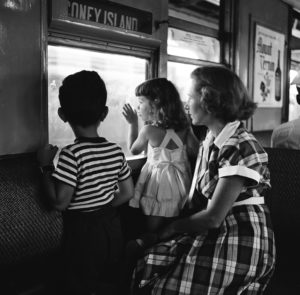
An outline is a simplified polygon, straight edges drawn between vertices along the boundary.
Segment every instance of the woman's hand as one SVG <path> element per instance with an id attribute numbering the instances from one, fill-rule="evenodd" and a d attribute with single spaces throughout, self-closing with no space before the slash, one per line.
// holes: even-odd
<path id="1" fill-rule="evenodd" d="M 130 104 L 125 104 L 123 107 L 123 111 L 122 113 L 126 120 L 129 124 L 138 124 L 138 119 L 137 112 L 132 108 Z"/>
<path id="2" fill-rule="evenodd" d="M 166 241 L 171 239 L 177 232 L 175 231 L 174 226 L 175 222 L 173 222 L 171 223 L 163 228 L 163 229 L 159 231 L 158 236 L 158 240 L 161 241 Z"/>
<path id="3" fill-rule="evenodd" d="M 53 160 L 58 150 L 58 147 L 50 144 L 49 144 L 39 149 L 37 153 L 37 159 L 40 165 L 40 166 L 44 166 L 51 165 L 53 162 Z"/>

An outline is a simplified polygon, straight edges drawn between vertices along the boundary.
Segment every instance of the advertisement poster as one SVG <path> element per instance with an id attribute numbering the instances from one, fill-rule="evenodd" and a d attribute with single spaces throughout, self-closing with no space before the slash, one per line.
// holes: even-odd
<path id="1" fill-rule="evenodd" d="M 254 52 L 254 89 L 253 93 L 255 102 L 258 103 L 258 107 L 282 107 L 283 95 L 283 69 L 284 47 L 284 35 L 275 31 L 271 30 L 256 24 Z"/>

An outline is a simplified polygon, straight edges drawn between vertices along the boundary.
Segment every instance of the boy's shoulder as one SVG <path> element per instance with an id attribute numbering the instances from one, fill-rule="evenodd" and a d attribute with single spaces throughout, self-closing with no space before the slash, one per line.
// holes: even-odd
<path id="1" fill-rule="evenodd" d="M 104 138 L 101 138 L 101 140 L 91 140 L 93 141 L 85 140 L 74 140 L 76 141 L 63 147 L 62 150 L 69 151 L 73 153 L 86 149 L 92 149 L 96 148 L 103 149 L 111 149 L 118 150 L 122 151 L 122 150 L 121 146 L 117 143 L 109 141 Z"/>

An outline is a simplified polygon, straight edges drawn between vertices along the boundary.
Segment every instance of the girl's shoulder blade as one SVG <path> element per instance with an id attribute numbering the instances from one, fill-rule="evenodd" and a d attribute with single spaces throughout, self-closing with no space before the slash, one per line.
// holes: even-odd
<path id="1" fill-rule="evenodd" d="M 164 138 L 166 134 L 167 130 L 161 127 L 154 126 L 150 125 L 146 125 L 145 128 L 145 132 L 147 132 L 147 136 L 149 140 L 149 142 L 152 147 L 159 147 Z"/>

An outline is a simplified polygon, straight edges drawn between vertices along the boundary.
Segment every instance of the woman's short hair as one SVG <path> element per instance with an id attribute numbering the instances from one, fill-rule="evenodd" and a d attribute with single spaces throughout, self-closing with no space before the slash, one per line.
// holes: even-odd
<path id="1" fill-rule="evenodd" d="M 195 82 L 196 91 L 199 95 L 200 103 L 202 107 L 210 112 L 217 118 L 225 122 L 225 123 L 237 120 L 245 120 L 252 116 L 256 108 L 256 104 L 251 100 L 243 83 L 235 73 L 225 67 L 219 66 L 206 66 L 197 68 L 191 73 L 191 77 Z"/>
<path id="2" fill-rule="evenodd" d="M 97 72 L 93 71 L 86 71 L 84 70 L 68 76 L 64 79 L 59 89 L 59 96 L 60 104 L 68 122 L 75 125 L 79 125 L 85 127 L 97 123 L 105 109 L 107 97 L 107 92 L 105 84 Z"/>
<path id="3" fill-rule="evenodd" d="M 184 129 L 190 125 L 190 124 L 178 91 L 173 83 L 165 78 L 155 78 L 146 81 L 137 86 L 135 92 L 135 96 L 145 96 L 158 110 L 158 122 L 152 122 L 164 128 L 171 128 L 176 130 L 180 130 Z"/>

